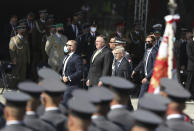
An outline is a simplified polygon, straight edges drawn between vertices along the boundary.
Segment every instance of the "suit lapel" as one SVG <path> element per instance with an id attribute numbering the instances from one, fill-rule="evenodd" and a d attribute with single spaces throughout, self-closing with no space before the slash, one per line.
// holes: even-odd
<path id="1" fill-rule="evenodd" d="M 67 62 L 66 68 L 67 70 L 67 67 L 75 54 L 74 54 L 72 55 L 71 55 Z"/>
<path id="2" fill-rule="evenodd" d="M 97 54 L 94 60 L 92 61 L 94 62 L 90 61 L 93 63 L 94 63 L 96 59 L 97 59 L 99 55 L 101 55 L 106 47 L 105 47 L 98 53 L 100 54 Z M 92 58 L 94 58 L 93 57 L 97 50 L 93 53 Z M 91 60 L 92 60 L 92 59 L 91 58 Z"/>

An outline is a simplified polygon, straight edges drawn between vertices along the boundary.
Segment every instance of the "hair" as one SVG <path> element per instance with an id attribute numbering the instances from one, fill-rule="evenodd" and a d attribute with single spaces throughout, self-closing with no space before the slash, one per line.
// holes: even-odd
<path id="1" fill-rule="evenodd" d="M 152 40 L 153 43 L 156 39 L 154 36 L 151 35 L 149 35 L 145 38 L 151 38 Z"/>
<path id="2" fill-rule="evenodd" d="M 96 37 L 101 37 L 103 40 L 105 44 L 107 40 L 105 36 L 103 35 L 99 35 Z"/>
<path id="3" fill-rule="evenodd" d="M 120 46 L 117 46 L 113 49 L 115 50 L 119 50 L 120 53 L 124 53 L 125 50 L 124 47 Z"/>
<path id="4" fill-rule="evenodd" d="M 14 118 L 18 120 L 23 120 L 23 118 L 25 114 L 25 107 L 18 107 L 6 106 L 5 108 L 6 110 L 12 118 Z"/>
<path id="5" fill-rule="evenodd" d="M 37 108 L 40 104 L 40 98 L 39 97 L 35 98 L 37 97 L 32 97 L 31 100 L 28 101 L 26 107 L 27 109 L 36 110 Z"/>

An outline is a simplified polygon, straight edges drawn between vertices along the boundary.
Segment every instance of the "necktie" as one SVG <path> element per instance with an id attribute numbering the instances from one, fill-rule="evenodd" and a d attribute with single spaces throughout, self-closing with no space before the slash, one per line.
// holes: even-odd
<path id="1" fill-rule="evenodd" d="M 66 65 L 67 61 L 66 63 L 68 56 L 69 58 L 69 54 L 67 55 L 66 56 L 63 62 L 64 63 L 63 74 L 64 76 L 65 74 Z"/>
<path id="2" fill-rule="evenodd" d="M 92 59 L 92 63 L 94 61 L 95 57 L 99 54 L 101 50 L 97 50 L 94 55 Z"/>
<path id="3" fill-rule="evenodd" d="M 117 73 L 119 66 L 120 62 L 118 60 L 115 64 L 115 73 Z"/>

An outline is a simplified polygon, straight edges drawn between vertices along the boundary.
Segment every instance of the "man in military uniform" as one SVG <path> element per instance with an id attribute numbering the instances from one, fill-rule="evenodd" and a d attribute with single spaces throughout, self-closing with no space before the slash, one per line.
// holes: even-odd
<path id="1" fill-rule="evenodd" d="M 92 97 L 91 102 L 96 106 L 97 110 L 92 116 L 92 122 L 91 126 L 96 126 L 96 127 L 105 131 L 122 131 L 122 128 L 121 128 L 115 124 L 111 122 L 107 119 L 107 115 L 110 109 L 110 103 L 114 97 L 114 93 L 110 90 L 108 88 L 102 87 L 91 87 L 88 92 L 85 92 Z"/>
<path id="2" fill-rule="evenodd" d="M 94 112 L 96 112 L 96 109 L 94 105 L 84 96 L 75 96 L 75 97 L 70 99 L 68 102 L 69 111 L 68 116 L 68 120 L 67 124 L 68 128 L 69 131 L 87 131 L 85 130 L 92 131 L 99 131 L 96 128 L 91 130 L 87 128 L 90 126 L 91 121 L 91 117 Z"/>
<path id="3" fill-rule="evenodd" d="M 32 131 L 31 129 L 26 127 L 22 122 L 25 114 L 25 109 L 27 101 L 30 99 L 30 96 L 24 93 L 20 92 L 10 91 L 12 92 L 7 92 L 3 94 L 4 98 L 6 99 L 6 103 L 4 111 L 4 115 L 6 119 L 6 126 L 0 131 Z"/>
<path id="4" fill-rule="evenodd" d="M 38 116 L 36 112 L 37 107 L 40 105 L 40 96 L 43 91 L 43 88 L 35 83 L 33 82 L 29 82 L 25 81 L 27 82 L 22 82 L 18 84 L 18 86 L 19 90 L 25 93 L 26 93 L 31 96 L 31 99 L 27 101 L 26 112 L 24 119 L 24 124 L 31 129 L 35 130 L 36 131 L 56 131 L 54 127 L 38 118 Z"/>
<path id="5" fill-rule="evenodd" d="M 35 27 L 32 31 L 32 49 L 31 49 L 33 53 L 32 56 L 32 65 L 33 69 L 32 74 L 35 78 L 34 77 L 35 81 L 38 77 L 37 75 L 37 71 L 36 69 L 38 65 L 45 64 L 47 63 L 47 58 L 45 50 L 46 38 L 46 12 L 48 11 L 44 10 L 42 10 L 38 13 L 40 13 L 40 19 L 36 20 L 35 23 Z"/>
<path id="6" fill-rule="evenodd" d="M 13 72 L 16 77 L 16 85 L 17 83 L 17 82 L 25 80 L 26 76 L 26 71 L 27 65 L 30 61 L 30 54 L 28 42 L 24 35 L 25 34 L 26 26 L 24 25 L 19 25 L 18 27 L 17 25 L 17 30 L 18 34 L 16 36 L 12 37 L 9 44 L 9 48 L 10 52 L 11 62 L 16 65 L 13 71 Z"/>
<path id="7" fill-rule="evenodd" d="M 102 77 L 101 76 L 100 81 L 102 81 L 103 85 L 105 85 L 109 88 L 114 92 L 114 97 L 112 101 L 111 100 L 110 109 L 111 109 L 108 114 L 107 117 L 110 121 L 118 125 L 120 125 L 121 128 L 125 130 L 130 130 L 133 124 L 133 121 L 130 114 L 129 110 L 133 110 L 133 106 L 132 106 L 129 94 L 130 90 L 134 88 L 134 84 L 133 84 L 127 80 L 124 79 L 119 77 L 115 77 L 111 76 L 113 77 Z"/>
<path id="8" fill-rule="evenodd" d="M 57 24 L 56 27 L 56 34 L 49 36 L 45 46 L 45 50 L 48 56 L 48 63 L 51 67 L 53 69 L 57 72 L 59 72 L 62 66 L 62 64 L 64 56 L 64 47 L 67 41 L 67 37 L 63 35 L 63 24 Z"/>
<path id="9" fill-rule="evenodd" d="M 42 81 L 41 81 L 40 85 L 42 86 L 44 91 L 43 92 L 41 95 L 42 97 L 42 101 L 45 107 L 45 111 L 43 115 L 39 118 L 47 123 L 50 124 L 55 126 L 57 131 L 66 131 L 67 117 L 61 112 L 59 108 L 59 104 L 61 103 L 62 97 L 64 93 L 65 89 L 66 91 L 66 87 L 61 81 L 54 79 L 46 79 Z"/>

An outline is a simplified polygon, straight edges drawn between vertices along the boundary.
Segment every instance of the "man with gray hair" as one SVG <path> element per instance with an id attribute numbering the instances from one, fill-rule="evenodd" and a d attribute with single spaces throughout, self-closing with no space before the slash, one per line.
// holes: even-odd
<path id="1" fill-rule="evenodd" d="M 130 65 L 125 56 L 125 51 L 124 47 L 120 46 L 116 46 L 113 51 L 114 57 L 115 57 L 115 61 L 112 66 L 113 70 L 112 74 L 113 76 L 117 76 L 122 77 L 128 80 L 130 79 L 130 74 L 131 76 L 132 69 Z"/>

